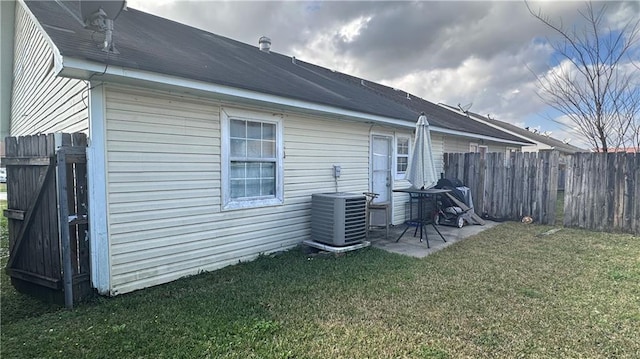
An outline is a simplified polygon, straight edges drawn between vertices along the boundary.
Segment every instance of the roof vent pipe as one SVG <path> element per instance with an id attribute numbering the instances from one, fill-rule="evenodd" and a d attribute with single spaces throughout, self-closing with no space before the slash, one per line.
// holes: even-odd
<path id="1" fill-rule="evenodd" d="M 259 38 L 259 48 L 261 51 L 269 53 L 270 51 L 271 44 L 271 40 L 269 37 L 263 36 Z"/>

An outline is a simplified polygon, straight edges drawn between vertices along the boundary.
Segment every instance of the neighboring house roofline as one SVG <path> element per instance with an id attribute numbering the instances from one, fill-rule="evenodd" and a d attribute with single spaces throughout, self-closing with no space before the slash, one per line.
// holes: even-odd
<path id="1" fill-rule="evenodd" d="M 488 119 L 485 117 L 469 111 L 464 112 L 459 109 L 447 104 L 439 103 L 442 107 L 452 111 L 466 116 L 471 119 L 484 124 L 511 134 L 529 141 L 528 145 L 533 144 L 546 146 L 564 153 L 574 153 L 584 151 L 583 149 L 570 145 L 552 137 L 539 134 L 533 133 L 523 128 L 519 128 L 512 124 L 506 122 L 493 119 Z M 512 128 L 518 128 L 516 130 Z"/>
<path id="2" fill-rule="evenodd" d="M 430 132 L 436 132 L 453 135 L 467 137 L 473 139 L 479 139 L 499 142 L 503 143 L 524 146 L 533 144 L 525 140 L 521 142 L 503 139 L 499 139 L 494 137 L 465 132 L 463 131 L 459 131 L 448 129 L 440 128 L 436 126 L 430 126 Z"/>

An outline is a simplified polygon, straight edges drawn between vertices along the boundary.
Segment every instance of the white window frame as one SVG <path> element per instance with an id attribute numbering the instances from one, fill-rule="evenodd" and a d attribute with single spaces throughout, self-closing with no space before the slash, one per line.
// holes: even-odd
<path id="1" fill-rule="evenodd" d="M 489 151 L 488 146 L 484 145 L 479 145 L 478 148 L 478 153 L 480 153 L 482 159 L 486 159 L 486 156 Z"/>
<path id="2" fill-rule="evenodd" d="M 517 147 L 511 147 L 507 146 L 505 149 L 505 153 L 508 157 L 511 153 L 514 153 L 521 152 L 521 149 Z"/>
<path id="3" fill-rule="evenodd" d="M 479 145 L 478 143 L 470 142 L 469 145 L 469 152 L 474 153 L 480 153 L 482 159 L 486 159 L 486 155 L 489 151 L 487 145 Z M 480 151 L 483 149 L 485 151 Z"/>
<path id="4" fill-rule="evenodd" d="M 221 120 L 221 180 L 222 210 L 230 210 L 281 205 L 284 203 L 284 176 L 283 155 L 284 151 L 283 132 L 283 122 L 281 116 L 268 114 L 249 110 L 229 108 L 221 108 L 220 118 Z M 232 119 L 257 122 L 276 124 L 276 175 L 275 194 L 273 198 L 261 198 L 235 199 L 231 197 L 231 187 L 230 174 L 231 170 L 230 147 L 230 123 Z"/>
<path id="5" fill-rule="evenodd" d="M 411 136 L 407 135 L 397 135 L 394 146 L 394 172 L 396 180 L 405 179 L 406 172 L 398 172 L 398 157 L 407 157 L 407 163 L 412 153 L 412 145 Z M 404 154 L 401 156 L 398 152 L 398 145 L 400 139 L 406 139 L 408 142 L 408 152 L 405 156 Z"/>

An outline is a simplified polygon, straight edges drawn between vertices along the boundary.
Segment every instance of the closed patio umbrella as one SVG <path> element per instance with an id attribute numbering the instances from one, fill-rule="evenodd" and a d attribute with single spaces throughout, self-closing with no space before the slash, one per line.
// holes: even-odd
<path id="1" fill-rule="evenodd" d="M 432 149 L 429 126 L 426 115 L 423 111 L 420 115 L 416 124 L 416 130 L 413 154 L 409 159 L 408 166 L 405 177 L 412 185 L 413 188 L 420 189 L 427 189 L 436 185 L 438 178 L 432 153 Z"/>

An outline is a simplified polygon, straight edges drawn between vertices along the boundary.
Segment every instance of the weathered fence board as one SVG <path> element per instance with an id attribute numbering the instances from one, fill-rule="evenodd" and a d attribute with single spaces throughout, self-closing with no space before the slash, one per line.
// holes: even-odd
<path id="1" fill-rule="evenodd" d="M 525 216 L 531 216 L 536 222 L 548 224 L 555 224 L 555 218 L 557 191 L 559 154 L 555 151 L 545 151 L 538 153 L 511 153 L 507 159 L 503 153 L 487 153 L 484 159 L 478 153 L 445 153 L 445 178 L 457 178 L 463 181 L 471 190 L 474 202 L 474 209 L 476 213 L 490 217 L 503 219 L 518 220 Z"/>
<path id="2" fill-rule="evenodd" d="M 604 231 L 620 231 L 640 235 L 640 155 L 631 153 L 579 153 L 570 157 L 567 167 L 567 177 L 565 193 L 564 220 L 564 226 L 576 227 Z"/>
<path id="3" fill-rule="evenodd" d="M 6 157 L 2 161 L 7 167 L 7 209 L 4 214 L 9 220 L 9 259 L 6 269 L 14 286 L 21 291 L 30 293 L 48 300 L 61 301 L 61 294 L 73 295 L 69 300 L 77 301 L 91 294 L 89 267 L 89 253 L 87 237 L 86 184 L 86 162 L 85 153 L 87 141 L 85 134 L 50 134 L 6 138 Z M 71 275 L 71 286 L 63 288 L 63 274 Z M 63 252 L 61 246 L 62 242 L 70 243 L 68 253 Z M 63 254 L 69 259 L 70 267 L 63 268 Z M 67 213 L 58 212 L 58 207 L 68 207 Z M 59 179 L 64 177 L 68 178 L 63 184 Z M 63 200 L 67 206 L 59 206 Z"/>

